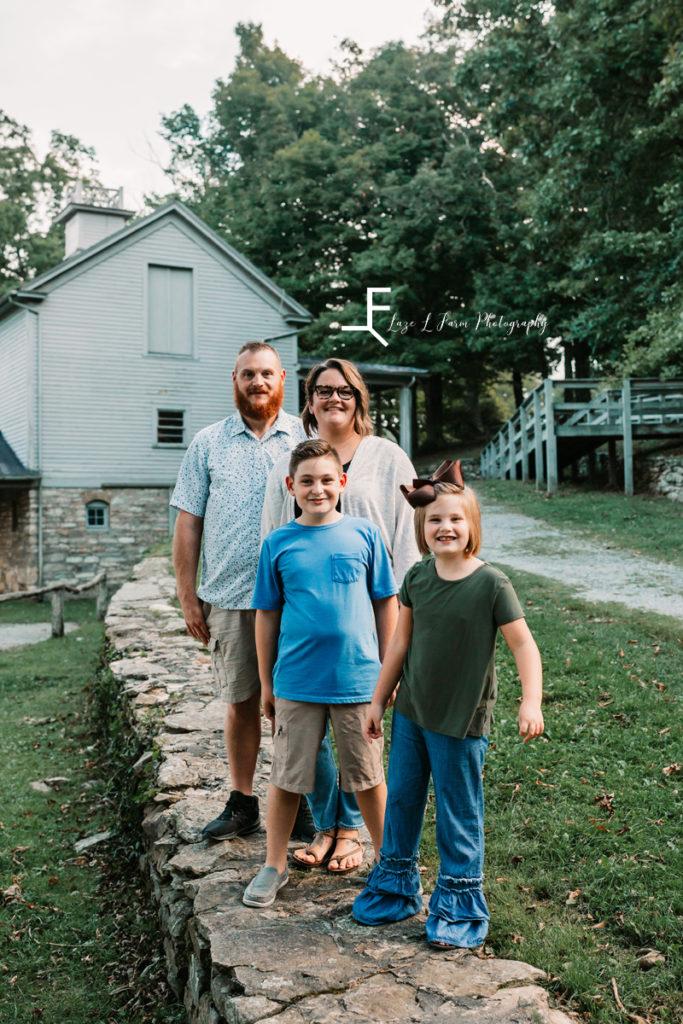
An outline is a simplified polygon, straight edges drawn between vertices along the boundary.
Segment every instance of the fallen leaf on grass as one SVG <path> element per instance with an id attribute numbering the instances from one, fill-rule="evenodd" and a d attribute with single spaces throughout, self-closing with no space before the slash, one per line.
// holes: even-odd
<path id="1" fill-rule="evenodd" d="M 666 957 L 658 950 L 646 947 L 637 952 L 637 961 L 638 967 L 642 970 L 649 970 L 658 963 L 666 963 Z"/>
<path id="2" fill-rule="evenodd" d="M 608 812 L 610 819 L 614 814 L 614 793 L 607 793 L 604 789 L 602 793 L 595 796 L 595 802 L 597 802 L 601 808 Z"/>
<path id="3" fill-rule="evenodd" d="M 570 891 L 567 898 L 565 902 L 566 905 L 571 905 L 576 904 L 578 897 L 582 890 L 577 888 L 576 890 Z"/>
<path id="4" fill-rule="evenodd" d="M 8 902 L 12 900 L 22 900 L 22 889 L 20 885 L 15 883 L 4 890 L 2 894 L 5 901 Z"/>
<path id="5" fill-rule="evenodd" d="M 682 765 L 678 763 L 674 763 L 662 769 L 663 775 L 668 776 L 678 773 L 681 769 Z"/>

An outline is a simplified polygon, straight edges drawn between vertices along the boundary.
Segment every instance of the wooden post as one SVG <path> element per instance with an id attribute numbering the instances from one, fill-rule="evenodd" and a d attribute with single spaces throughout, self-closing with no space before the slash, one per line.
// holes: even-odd
<path id="1" fill-rule="evenodd" d="M 410 386 L 401 387 L 399 402 L 400 417 L 399 432 L 399 443 L 401 448 L 407 453 L 408 457 L 412 459 L 412 410 L 413 394 Z"/>
<path id="2" fill-rule="evenodd" d="M 62 637 L 64 634 L 64 596 L 65 592 L 62 587 L 51 592 L 51 606 L 52 610 L 51 625 L 52 637 Z"/>
<path id="3" fill-rule="evenodd" d="M 105 618 L 108 600 L 108 592 L 107 588 L 106 575 L 98 582 L 96 589 L 96 618 L 101 621 Z"/>
<path id="4" fill-rule="evenodd" d="M 616 489 L 618 485 L 617 480 L 617 463 L 616 442 L 615 438 L 608 438 L 608 483 L 610 487 Z"/>
<path id="5" fill-rule="evenodd" d="M 548 493 L 555 493 L 558 488 L 557 440 L 555 430 L 553 403 L 553 385 L 551 379 L 547 378 L 543 381 L 546 416 L 546 443 L 547 465 L 547 485 Z"/>
<path id="6" fill-rule="evenodd" d="M 537 490 L 543 486 L 545 481 L 543 449 L 542 430 L 542 417 L 540 395 L 539 390 L 537 387 L 533 393 L 533 412 L 534 435 L 535 457 L 535 485 Z"/>
<path id="7" fill-rule="evenodd" d="M 522 474 L 522 481 L 526 483 L 529 478 L 529 448 L 527 432 L 527 421 L 526 412 L 523 404 L 519 409 L 521 438 Z"/>
<path id="8" fill-rule="evenodd" d="M 622 395 L 623 441 L 624 475 L 624 490 L 626 495 L 630 496 L 634 495 L 633 472 L 633 452 L 631 410 L 631 382 L 628 378 L 623 380 Z"/>
<path id="9" fill-rule="evenodd" d="M 513 419 L 512 417 L 508 422 L 508 463 L 509 480 L 516 480 L 515 442 L 515 431 Z"/>

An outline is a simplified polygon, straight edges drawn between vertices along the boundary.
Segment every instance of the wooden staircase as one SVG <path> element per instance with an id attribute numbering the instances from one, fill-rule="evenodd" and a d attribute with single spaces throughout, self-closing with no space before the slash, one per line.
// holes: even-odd
<path id="1" fill-rule="evenodd" d="M 612 465 L 616 460 L 616 441 L 623 443 L 624 481 L 625 494 L 633 494 L 633 439 L 672 436 L 683 437 L 683 381 L 663 381 L 628 378 L 618 386 L 609 386 L 606 381 L 598 379 L 545 379 L 538 385 L 484 449 L 481 454 L 481 472 L 483 477 L 535 480 L 537 488 L 546 487 L 548 492 L 557 491 L 561 470 L 607 442 Z"/>

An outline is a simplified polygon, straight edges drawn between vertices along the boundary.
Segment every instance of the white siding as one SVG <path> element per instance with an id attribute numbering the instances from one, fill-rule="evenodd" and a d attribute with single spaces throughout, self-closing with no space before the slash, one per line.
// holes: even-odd
<path id="1" fill-rule="evenodd" d="M 17 310 L 16 314 L 9 316 L 0 323 L 0 429 L 18 457 L 28 468 L 35 468 L 31 463 L 33 454 L 30 450 L 30 429 L 33 363 L 31 357 L 35 315 Z"/>
<path id="2" fill-rule="evenodd" d="M 126 217 L 112 213 L 80 211 L 73 215 L 67 222 L 65 226 L 65 255 L 69 256 L 79 250 L 84 250 L 124 227 Z"/>
<path id="3" fill-rule="evenodd" d="M 291 330 L 280 313 L 241 278 L 241 271 L 179 219 L 172 216 L 133 236 L 125 247 L 115 247 L 104 259 L 88 261 L 79 272 L 54 289 L 41 307 L 42 397 L 42 460 L 45 486 L 99 486 L 103 484 L 173 484 L 183 451 L 154 447 L 157 409 L 184 409 L 188 440 L 199 429 L 233 412 L 231 375 L 237 351 L 245 341 L 277 336 Z M 146 296 L 149 264 L 193 269 L 196 358 L 148 353 Z M 298 413 L 295 369 L 296 339 L 292 337 L 276 343 L 289 376 L 286 410 Z"/>

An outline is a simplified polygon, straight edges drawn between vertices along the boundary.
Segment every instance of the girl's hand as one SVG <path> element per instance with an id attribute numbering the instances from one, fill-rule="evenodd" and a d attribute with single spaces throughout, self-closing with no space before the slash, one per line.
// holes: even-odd
<path id="1" fill-rule="evenodd" d="M 369 708 L 363 732 L 366 739 L 370 742 L 383 736 L 383 717 L 384 709 L 381 704 L 372 702 Z"/>
<path id="2" fill-rule="evenodd" d="M 540 704 L 530 701 L 523 700 L 520 706 L 518 718 L 519 722 L 519 734 L 524 737 L 523 743 L 541 735 L 544 728 L 544 722 Z"/>

